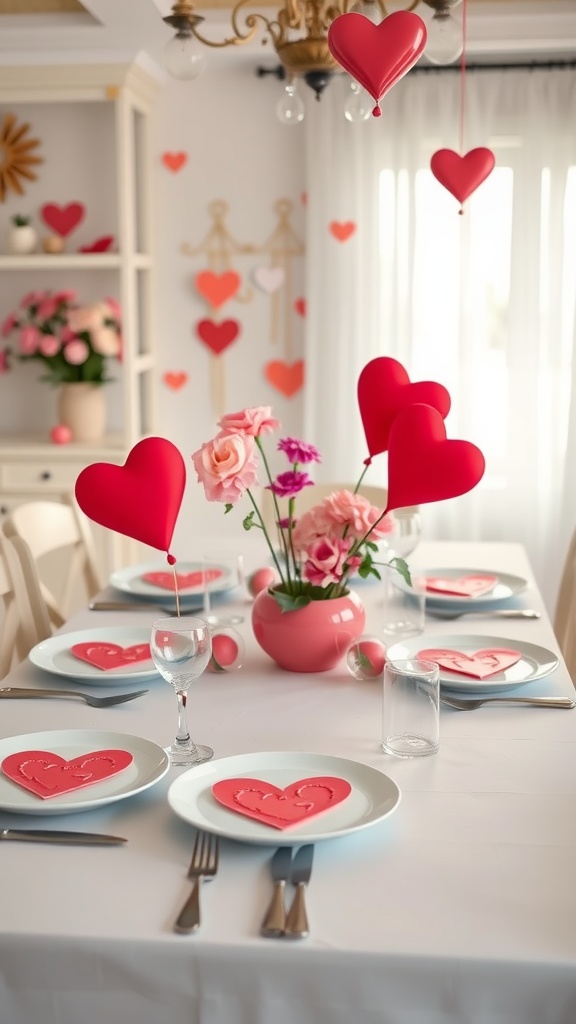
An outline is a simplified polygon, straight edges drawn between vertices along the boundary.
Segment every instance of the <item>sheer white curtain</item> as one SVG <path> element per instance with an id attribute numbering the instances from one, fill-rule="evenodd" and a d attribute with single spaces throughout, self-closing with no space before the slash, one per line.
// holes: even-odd
<path id="1" fill-rule="evenodd" d="M 576 519 L 576 372 L 575 346 L 576 267 L 576 72 L 572 69 L 467 71 L 464 151 L 486 144 L 496 153 L 496 168 L 458 214 L 459 204 L 431 175 L 428 161 L 438 147 L 459 150 L 460 75 L 451 72 L 412 73 L 402 79 L 382 101 L 382 117 L 354 126 L 342 114 L 346 78 L 331 84 L 320 104 L 310 103 L 307 113 L 308 236 L 305 436 L 323 452 L 320 479 L 357 479 L 367 452 L 356 399 L 356 383 L 362 367 L 377 355 L 389 355 L 403 362 L 412 380 L 435 379 L 448 386 L 454 403 L 447 421 L 447 435 L 475 441 L 486 455 L 487 471 L 480 486 L 462 498 L 425 506 L 425 534 L 435 538 L 513 540 L 525 543 L 550 609 L 553 605 L 560 569 Z M 370 468 L 366 482 L 386 483 L 386 456 L 379 456 Z M 338 241 L 330 231 L 331 222 L 354 222 L 355 230 L 345 242 Z"/>

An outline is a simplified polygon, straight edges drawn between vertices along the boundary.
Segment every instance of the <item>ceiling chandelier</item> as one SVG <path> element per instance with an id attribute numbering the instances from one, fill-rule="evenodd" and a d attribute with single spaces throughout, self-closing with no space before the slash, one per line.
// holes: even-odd
<path id="1" fill-rule="evenodd" d="M 362 14 L 377 24 L 391 12 L 387 7 L 389 0 L 283 0 L 283 5 L 270 19 L 261 12 L 250 13 L 246 10 L 258 0 L 238 0 L 231 12 L 231 34 L 220 40 L 207 39 L 199 28 L 205 18 L 199 14 L 191 0 L 176 0 L 172 6 L 172 13 L 162 19 L 177 32 L 166 46 L 164 60 L 167 71 L 178 79 L 192 79 L 200 75 L 205 63 L 203 47 L 219 48 L 243 45 L 253 40 L 261 29 L 265 34 L 264 42 L 270 39 L 280 63 L 280 73 L 286 80 L 285 116 L 279 111 L 280 119 L 288 123 L 295 123 L 303 118 L 304 103 L 296 96 L 296 83 L 301 78 L 314 90 L 318 99 L 332 76 L 343 71 L 330 52 L 327 40 L 328 29 L 335 18 L 350 11 Z M 403 9 L 395 2 L 393 8 L 414 11 L 423 5 L 434 12 L 428 27 L 428 40 L 425 55 L 432 63 L 449 64 L 456 60 L 462 52 L 462 29 L 451 13 L 461 0 L 404 0 Z M 352 83 L 352 109 L 371 112 L 357 83 Z M 349 120 L 365 120 L 364 113 Z"/>

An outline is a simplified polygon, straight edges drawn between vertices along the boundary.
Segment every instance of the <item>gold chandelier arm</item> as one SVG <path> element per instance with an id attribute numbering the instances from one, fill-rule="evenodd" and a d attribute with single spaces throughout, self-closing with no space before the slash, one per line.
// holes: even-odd
<path id="1" fill-rule="evenodd" d="M 255 37 L 260 23 L 274 36 L 270 20 L 260 13 L 245 13 L 244 8 L 255 1 L 253 0 L 239 0 L 231 12 L 231 25 L 235 34 L 220 41 L 210 40 L 201 33 L 195 25 L 191 29 L 194 36 L 203 44 L 213 48 L 221 48 L 233 45 L 242 45 L 248 43 Z M 240 16 L 245 20 L 240 25 Z"/>

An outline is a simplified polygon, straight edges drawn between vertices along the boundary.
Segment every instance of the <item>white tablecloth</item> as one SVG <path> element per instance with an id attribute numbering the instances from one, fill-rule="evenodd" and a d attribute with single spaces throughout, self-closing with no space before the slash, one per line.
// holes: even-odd
<path id="1" fill-rule="evenodd" d="M 155 787 L 133 798 L 82 814 L 44 818 L 0 814 L 0 826 L 72 828 L 127 836 L 124 848 L 65 847 L 3 842 L 0 851 L 0 1024 L 315 1024 L 575 1024 L 576 1013 L 576 712 L 506 706 L 465 713 L 441 709 L 441 749 L 435 757 L 401 761 L 385 755 L 380 750 L 381 685 L 353 680 L 344 664 L 334 672 L 308 676 L 279 672 L 252 641 L 247 608 L 245 667 L 237 673 L 203 676 L 189 696 L 189 722 L 194 739 L 212 744 L 217 757 L 260 750 L 294 750 L 338 754 L 381 768 L 399 784 L 403 800 L 393 816 L 355 835 L 317 844 L 308 898 L 311 936 L 300 942 L 261 939 L 258 928 L 270 894 L 268 867 L 271 849 L 224 840 L 218 877 L 202 889 L 203 925 L 197 935 L 174 935 L 171 925 L 191 886 L 186 877 L 194 829 L 173 814 L 165 799 L 169 785 L 183 770 L 175 768 Z M 71 701 L 1 701 L 0 736 L 63 728 L 107 729 L 145 736 L 164 746 L 175 736 L 175 696 L 160 678 L 143 699 L 102 711 Z M 421 544 L 412 558 L 413 566 L 494 568 L 526 577 L 530 583 L 519 604 L 544 609 L 522 547 L 511 544 Z M 429 618 L 424 640 L 448 633 L 474 633 L 524 640 L 558 650 L 546 616 L 539 621 L 464 619 L 448 623 Z M 83 613 L 65 628 L 148 623 L 156 613 Z M 531 683 L 514 693 L 573 695 L 572 684 L 562 664 L 552 677 Z M 25 663 L 1 685 L 54 685 L 55 678 Z M 377 585 L 365 582 L 358 586 L 368 612 L 366 632 L 377 631 Z"/>

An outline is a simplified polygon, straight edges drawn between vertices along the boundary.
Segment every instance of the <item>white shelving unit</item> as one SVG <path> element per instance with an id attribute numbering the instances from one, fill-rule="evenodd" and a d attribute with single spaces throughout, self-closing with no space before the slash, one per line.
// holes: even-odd
<path id="1" fill-rule="evenodd" d="M 82 201 L 87 211 L 88 242 L 104 234 L 114 234 L 116 251 L 101 253 L 64 252 L 60 254 L 0 255 L 0 321 L 13 310 L 25 292 L 47 288 L 74 288 L 86 303 L 112 294 L 122 308 L 123 334 L 122 362 L 110 372 L 116 381 L 106 388 L 110 433 L 101 443 L 57 445 L 50 441 L 50 430 L 55 424 L 55 396 L 46 384 L 37 382 L 39 363 L 17 364 L 10 373 L 0 376 L 0 516 L 21 502 L 40 497 L 57 499 L 72 491 L 79 471 L 93 461 L 123 463 L 131 447 L 142 437 L 154 432 L 153 260 L 151 178 L 152 170 L 152 114 L 158 83 L 137 65 L 0 67 L 0 116 L 8 112 L 31 124 L 31 134 L 40 139 L 44 163 L 37 168 L 38 181 L 24 184 L 25 196 L 8 195 L 3 216 L 5 234 L 12 214 L 33 208 L 42 234 L 39 211 L 43 203 Z M 133 561 L 136 548 L 130 541 L 102 532 L 99 543 L 104 573 Z"/>

